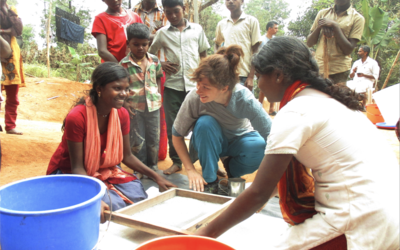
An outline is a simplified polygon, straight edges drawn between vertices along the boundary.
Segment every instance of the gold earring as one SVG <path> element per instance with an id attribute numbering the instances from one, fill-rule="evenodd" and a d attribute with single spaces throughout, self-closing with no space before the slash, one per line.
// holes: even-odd
<path id="1" fill-rule="evenodd" d="M 101 96 L 101 92 L 98 92 L 98 96 L 100 99 Z"/>
<path id="2" fill-rule="evenodd" d="M 277 79 L 277 83 L 279 83 L 279 79 Z"/>

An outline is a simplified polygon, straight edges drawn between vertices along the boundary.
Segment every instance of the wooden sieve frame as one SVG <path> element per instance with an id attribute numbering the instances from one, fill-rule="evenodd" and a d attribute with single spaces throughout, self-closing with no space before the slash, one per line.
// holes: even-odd
<path id="1" fill-rule="evenodd" d="M 152 198 L 144 200 L 116 211 L 112 213 L 111 220 L 112 222 L 116 223 L 159 236 L 180 235 L 191 235 L 198 229 L 206 225 L 220 214 L 233 202 L 234 198 L 206 193 L 192 191 L 178 188 L 174 188 Z M 223 204 L 220 208 L 213 210 L 197 219 L 193 222 L 189 223 L 183 227 L 185 229 L 180 229 L 176 227 L 159 224 L 154 224 L 134 219 L 131 216 L 136 213 L 140 212 L 159 204 L 176 196 L 196 199 L 202 201 L 220 204 Z M 106 219 L 109 220 L 111 212 L 105 210 Z"/>

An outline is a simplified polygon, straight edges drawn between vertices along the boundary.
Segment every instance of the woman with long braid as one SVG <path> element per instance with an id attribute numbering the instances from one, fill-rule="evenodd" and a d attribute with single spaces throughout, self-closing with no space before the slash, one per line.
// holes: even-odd
<path id="1" fill-rule="evenodd" d="M 258 85 L 270 102 L 281 102 L 281 110 L 274 119 L 264 156 L 253 184 L 247 189 L 219 216 L 196 234 L 217 237 L 254 213 L 268 200 L 277 185 L 281 209 L 285 221 L 293 225 L 267 245 L 264 249 L 309 249 L 339 238 L 344 238 L 348 249 L 399 249 L 399 168 L 398 163 L 390 148 L 370 121 L 360 111 L 362 107 L 359 96 L 346 87 L 335 85 L 328 79 L 323 79 L 319 74 L 319 68 L 305 44 L 297 39 L 288 37 L 278 37 L 271 40 L 253 59 L 253 64 L 259 75 Z M 308 172 L 307 168 L 312 169 L 312 177 Z"/>

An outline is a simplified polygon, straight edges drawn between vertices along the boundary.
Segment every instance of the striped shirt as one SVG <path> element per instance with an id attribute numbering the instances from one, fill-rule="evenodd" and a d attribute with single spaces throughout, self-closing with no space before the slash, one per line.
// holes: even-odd
<path id="1" fill-rule="evenodd" d="M 158 89 L 157 79 L 163 77 L 163 74 L 161 66 L 157 57 L 147 52 L 147 59 L 146 72 L 144 73 L 139 65 L 135 63 L 130 54 L 128 54 L 125 58 L 121 60 L 120 64 L 127 69 L 130 75 L 130 94 L 126 101 L 128 102 L 132 102 L 134 109 L 141 112 L 145 111 L 147 105 L 149 113 L 150 112 L 158 110 L 161 106 L 161 101 L 162 99 Z"/>
<path id="2" fill-rule="evenodd" d="M 156 3 L 153 9 L 149 12 L 145 11 L 142 7 L 142 2 L 138 4 L 133 8 L 133 12 L 137 13 L 140 17 L 145 25 L 149 27 L 151 35 L 152 34 L 156 34 L 157 30 L 161 28 L 167 24 L 167 19 L 163 10 L 160 5 L 159 7 L 157 3 Z"/>

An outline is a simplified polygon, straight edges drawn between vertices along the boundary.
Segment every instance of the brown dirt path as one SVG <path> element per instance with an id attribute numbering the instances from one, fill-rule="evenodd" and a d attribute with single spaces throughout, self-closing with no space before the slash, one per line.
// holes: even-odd
<path id="1" fill-rule="evenodd" d="M 9 135 L 4 132 L 0 133 L 3 157 L 2 162 L 2 167 L 0 173 L 0 186 L 19 180 L 36 176 L 45 175 L 49 161 L 59 144 L 62 136 L 61 127 L 62 122 L 75 100 L 80 96 L 84 95 L 83 91 L 89 89 L 91 85 L 71 81 L 59 78 L 27 78 L 27 87 L 21 88 L 19 93 L 20 105 L 18 108 L 18 113 L 17 128 L 25 134 L 21 136 L 13 135 Z M 399 143 L 393 130 L 379 130 L 389 143 L 399 160 Z M 168 168 L 173 163 L 168 157 L 166 160 L 159 162 L 159 169 L 163 170 Z M 248 182 L 253 180 L 256 173 L 243 176 Z M 4 111 L 0 115 L 0 124 L 4 125 Z M 201 174 L 201 168 L 198 162 L 194 166 Z M 269 105 L 266 100 L 263 107 L 268 111 Z M 49 100 L 47 98 L 58 96 L 57 98 Z M 186 174 L 184 170 L 179 173 Z"/>

